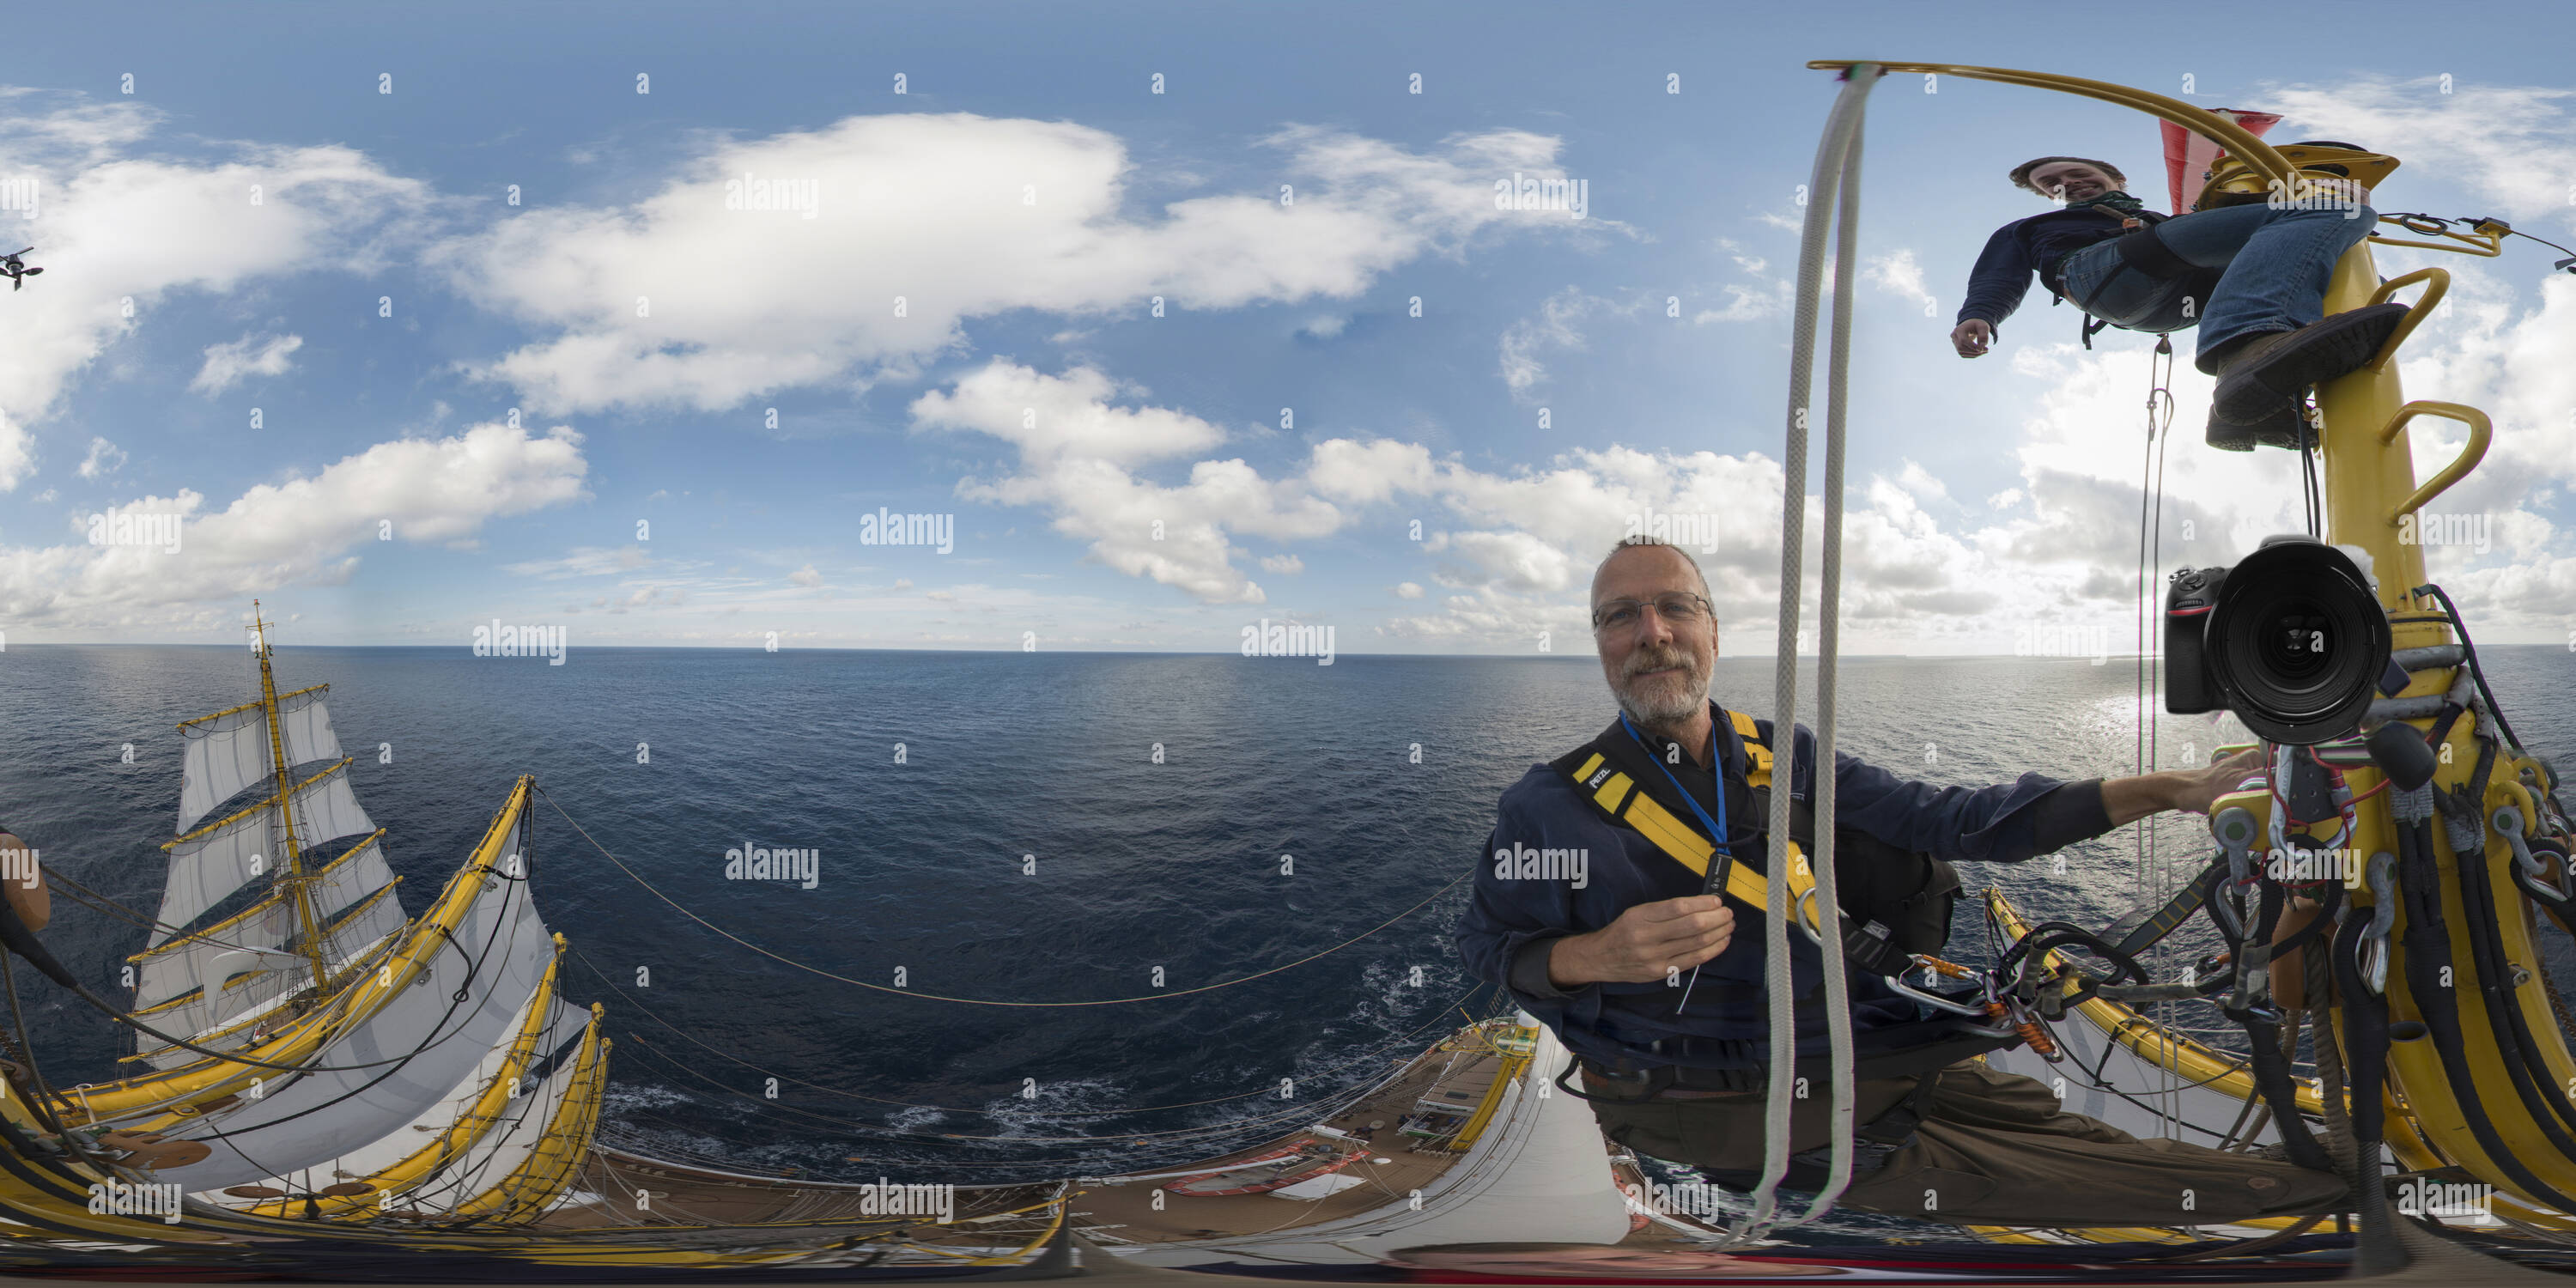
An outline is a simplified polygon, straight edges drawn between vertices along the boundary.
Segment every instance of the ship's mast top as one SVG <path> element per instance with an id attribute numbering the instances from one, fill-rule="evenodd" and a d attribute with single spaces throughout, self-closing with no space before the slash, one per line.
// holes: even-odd
<path id="1" fill-rule="evenodd" d="M 285 753 L 270 658 L 258 601 L 254 600 L 255 651 L 260 665 L 263 705 L 270 737 L 272 768 L 277 793 L 284 857 L 279 883 L 289 887 L 303 935 L 302 953 L 306 958 L 318 991 L 328 991 L 328 976 L 323 957 L 323 948 L 301 863 L 301 848 L 295 830 L 292 796 L 293 785 Z"/>

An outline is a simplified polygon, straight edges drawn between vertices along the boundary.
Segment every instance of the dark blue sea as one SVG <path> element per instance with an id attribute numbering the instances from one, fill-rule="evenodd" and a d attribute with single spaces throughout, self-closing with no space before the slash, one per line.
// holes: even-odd
<path id="1" fill-rule="evenodd" d="M 1257 659 L 1242 656 L 573 649 L 566 663 L 474 657 L 461 648 L 285 648 L 275 658 L 280 691 L 328 681 L 338 735 L 415 914 L 462 859 L 521 773 L 661 896 L 604 858 L 541 803 L 534 883 L 547 922 L 570 939 L 563 985 L 574 1001 L 604 1003 L 616 1049 L 604 1137 L 651 1150 L 830 1179 L 927 1174 L 994 1181 L 1185 1163 L 1312 1121 L 1299 1106 L 1371 1079 L 1496 1001 L 1461 970 L 1449 937 L 1501 791 L 1524 771 L 1595 734 L 1613 712 L 1596 662 L 1576 657 Z M 256 663 L 239 647 L 16 647 L 0 655 L 0 820 L 39 848 L 48 866 L 137 909 L 157 907 L 179 788 L 178 722 L 257 697 Z M 2129 772 L 2140 742 L 2133 662 L 1860 659 L 1843 662 L 1841 749 L 1932 782 L 1983 785 L 2033 770 L 2069 779 Z M 1965 872 L 2052 916 L 2098 926 L 2143 897 L 2138 827 L 2071 851 L 2064 876 L 2042 862 Z M 2500 701 L 2534 751 L 2576 765 L 2575 655 L 2541 647 L 2485 650 Z M 106 1019 L 21 970 L 43 1072 L 57 1084 L 113 1078 L 125 1046 Z M 59 898 L 48 942 L 76 970 L 107 985 L 144 932 Z M 815 885 L 725 879 L 725 851 L 745 846 L 819 851 Z M 1768 715 L 1772 668 L 1764 658 L 1720 660 L 1717 698 Z M 2155 846 L 2178 878 L 2209 851 L 2200 821 L 2167 815 Z M 2209 718 L 2158 716 L 2163 764 L 2217 741 Z M 1964 901 L 1954 948 L 1979 958 L 1980 918 Z"/>

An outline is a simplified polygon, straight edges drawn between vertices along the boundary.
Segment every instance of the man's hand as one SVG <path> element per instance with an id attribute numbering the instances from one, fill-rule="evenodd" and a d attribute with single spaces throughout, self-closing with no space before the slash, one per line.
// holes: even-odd
<path id="1" fill-rule="evenodd" d="M 2172 808 L 2206 815 L 2217 797 L 2237 791 L 2245 779 L 2266 769 L 2264 757 L 2260 747 L 2244 751 L 2195 774 L 2188 775 L 2178 787 Z"/>
<path id="2" fill-rule="evenodd" d="M 1992 326 L 1985 320 L 1972 318 L 1958 324 L 1950 334 L 1950 338 L 1959 356 L 1967 359 L 1981 356 L 1988 351 L 1993 339 Z"/>
<path id="3" fill-rule="evenodd" d="M 1721 953 L 1731 940 L 1735 916 L 1717 895 L 1698 895 L 1630 906 L 1609 927 L 1556 941 L 1550 948 L 1548 981 L 1557 988 L 1568 989 L 1599 982 L 1649 982 L 1668 978 L 1671 971 L 1689 969 Z"/>
<path id="4" fill-rule="evenodd" d="M 2101 789 L 2106 816 L 2116 826 L 2171 809 L 2206 814 L 2217 797 L 2236 791 L 2244 779 L 2265 769 L 2261 750 L 2251 749 L 2201 770 L 2171 770 L 2150 774 L 2104 780 Z"/>

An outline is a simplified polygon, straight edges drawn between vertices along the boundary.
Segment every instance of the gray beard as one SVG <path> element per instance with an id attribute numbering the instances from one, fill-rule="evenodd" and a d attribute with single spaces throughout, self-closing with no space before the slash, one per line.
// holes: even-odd
<path id="1" fill-rule="evenodd" d="M 1668 703 L 1653 702 L 1625 689 L 1614 688 L 1614 695 L 1620 708 L 1630 720 L 1642 728 L 1662 730 L 1688 720 L 1706 707 L 1709 700 L 1709 677 L 1695 677 L 1689 691 Z"/>

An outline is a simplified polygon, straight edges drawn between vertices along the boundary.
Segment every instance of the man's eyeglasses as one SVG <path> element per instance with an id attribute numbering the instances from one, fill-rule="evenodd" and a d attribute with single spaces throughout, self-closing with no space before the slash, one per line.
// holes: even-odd
<path id="1" fill-rule="evenodd" d="M 1616 599 L 1605 601 L 1594 610 L 1592 620 L 1596 631 L 1621 629 L 1634 626 L 1639 619 L 1641 610 L 1649 604 L 1668 625 L 1699 625 L 1713 618 L 1713 609 L 1707 600 L 1696 594 L 1676 592 L 1660 596 L 1651 601 Z"/>

